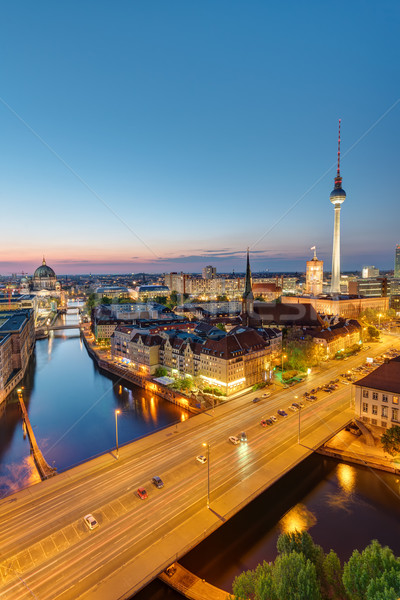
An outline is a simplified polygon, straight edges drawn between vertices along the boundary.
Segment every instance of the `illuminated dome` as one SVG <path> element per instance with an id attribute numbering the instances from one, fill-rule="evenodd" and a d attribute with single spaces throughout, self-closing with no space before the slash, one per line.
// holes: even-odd
<path id="1" fill-rule="evenodd" d="M 42 265 L 37 268 L 34 273 L 33 280 L 34 286 L 34 290 L 51 289 L 55 290 L 56 279 L 56 275 L 53 269 L 46 264 L 45 258 L 43 258 Z"/>

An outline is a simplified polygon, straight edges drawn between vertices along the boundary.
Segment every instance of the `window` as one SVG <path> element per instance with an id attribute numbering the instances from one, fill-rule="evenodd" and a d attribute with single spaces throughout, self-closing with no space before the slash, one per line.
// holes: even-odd
<path id="1" fill-rule="evenodd" d="M 368 412 L 368 403 L 363 403 L 362 408 L 363 412 Z"/>
<path id="2" fill-rule="evenodd" d="M 368 390 L 365 390 L 364 388 L 363 393 L 363 398 L 368 398 L 369 394 Z"/>
<path id="3" fill-rule="evenodd" d="M 382 396 L 382 402 L 388 402 L 388 396 L 384 394 Z"/>
<path id="4" fill-rule="evenodd" d="M 378 413 L 378 406 L 376 405 L 372 405 L 372 413 L 373 415 L 377 415 Z"/>
<path id="5" fill-rule="evenodd" d="M 399 397 L 397 396 L 393 396 L 392 399 L 392 403 L 395 404 L 399 404 Z"/>
<path id="6" fill-rule="evenodd" d="M 398 415 L 399 409 L 395 408 L 392 408 L 392 420 L 394 421 L 398 421 L 399 419 L 398 420 Z"/>
<path id="7" fill-rule="evenodd" d="M 382 415 L 381 415 L 382 417 L 387 418 L 388 416 L 388 407 L 386 407 L 382 406 Z"/>
<path id="8" fill-rule="evenodd" d="M 377 392 L 373 392 L 372 395 L 372 399 L 374 400 L 378 400 L 378 394 Z"/>

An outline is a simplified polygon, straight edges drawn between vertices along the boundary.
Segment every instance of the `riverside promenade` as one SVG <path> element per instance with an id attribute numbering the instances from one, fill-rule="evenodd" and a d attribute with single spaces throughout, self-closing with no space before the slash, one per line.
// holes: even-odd
<path id="1" fill-rule="evenodd" d="M 172 575 L 168 575 L 165 571 L 159 575 L 159 579 L 172 588 L 190 600 L 229 600 L 231 597 L 229 593 L 221 589 L 214 586 L 203 579 L 201 579 L 178 563 L 174 563 L 168 570 Z"/>

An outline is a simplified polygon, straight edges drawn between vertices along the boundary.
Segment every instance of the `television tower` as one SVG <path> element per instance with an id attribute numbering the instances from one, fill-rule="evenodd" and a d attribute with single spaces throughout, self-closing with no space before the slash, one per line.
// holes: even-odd
<path id="1" fill-rule="evenodd" d="M 336 295 L 340 294 L 340 215 L 341 205 L 346 198 L 346 194 L 342 187 L 342 178 L 340 175 L 340 127 L 341 121 L 339 118 L 338 154 L 337 174 L 335 178 L 335 186 L 330 195 L 330 200 L 334 207 L 334 230 L 333 241 L 332 264 L 331 287 L 331 294 Z"/>

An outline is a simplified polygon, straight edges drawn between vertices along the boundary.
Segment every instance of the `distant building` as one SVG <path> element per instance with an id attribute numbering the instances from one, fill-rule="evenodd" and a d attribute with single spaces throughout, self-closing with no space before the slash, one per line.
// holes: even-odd
<path id="1" fill-rule="evenodd" d="M 348 286 L 348 291 L 349 295 L 358 295 L 366 297 L 380 297 L 388 295 L 388 280 L 384 276 L 379 278 L 360 278 L 355 280 L 349 281 Z"/>
<path id="2" fill-rule="evenodd" d="M 399 401 L 400 395 L 400 358 L 395 358 L 381 365 L 365 377 L 354 383 L 355 389 L 355 414 L 365 422 L 384 428 L 388 428 L 394 425 L 400 425 Z"/>
<path id="3" fill-rule="evenodd" d="M 362 278 L 365 279 L 374 278 L 379 276 L 379 269 L 377 269 L 373 266 L 364 266 L 362 269 Z"/>
<path id="4" fill-rule="evenodd" d="M 135 293 L 136 298 L 140 301 L 154 300 L 159 297 L 167 298 L 170 294 L 170 290 L 167 286 L 161 285 L 141 285 L 136 288 Z"/>
<path id="5" fill-rule="evenodd" d="M 396 247 L 395 254 L 395 260 L 394 277 L 399 278 L 400 278 L 400 245 L 399 243 Z"/>
<path id="6" fill-rule="evenodd" d="M 129 292 L 127 288 L 123 286 L 104 286 L 102 287 L 98 287 L 95 292 L 98 297 L 105 297 L 113 299 L 114 298 L 129 298 Z"/>
<path id="7" fill-rule="evenodd" d="M 311 249 L 314 250 L 314 256 L 311 260 L 306 262 L 306 280 L 305 293 L 315 296 L 322 294 L 323 286 L 323 261 L 318 259 L 316 253 L 316 248 L 315 246 Z"/>
<path id="8" fill-rule="evenodd" d="M 172 272 L 164 275 L 164 280 L 165 286 L 171 291 L 169 292 L 175 291 L 180 294 L 190 293 L 189 290 L 190 289 L 188 283 L 190 279 L 190 275 L 180 272 L 182 273 Z"/>
<path id="9" fill-rule="evenodd" d="M 284 300 L 286 304 L 303 304 L 310 303 L 317 313 L 325 315 L 335 315 L 339 317 L 351 319 L 357 319 L 361 313 L 368 309 L 375 310 L 381 312 L 386 312 L 389 307 L 389 297 L 373 297 L 347 296 L 342 295 L 333 297 L 328 295 L 317 297 L 318 298 L 303 296 L 285 296 Z"/>
<path id="10" fill-rule="evenodd" d="M 202 270 L 202 275 L 203 279 L 214 279 L 216 276 L 216 268 L 210 265 L 205 267 Z"/>

